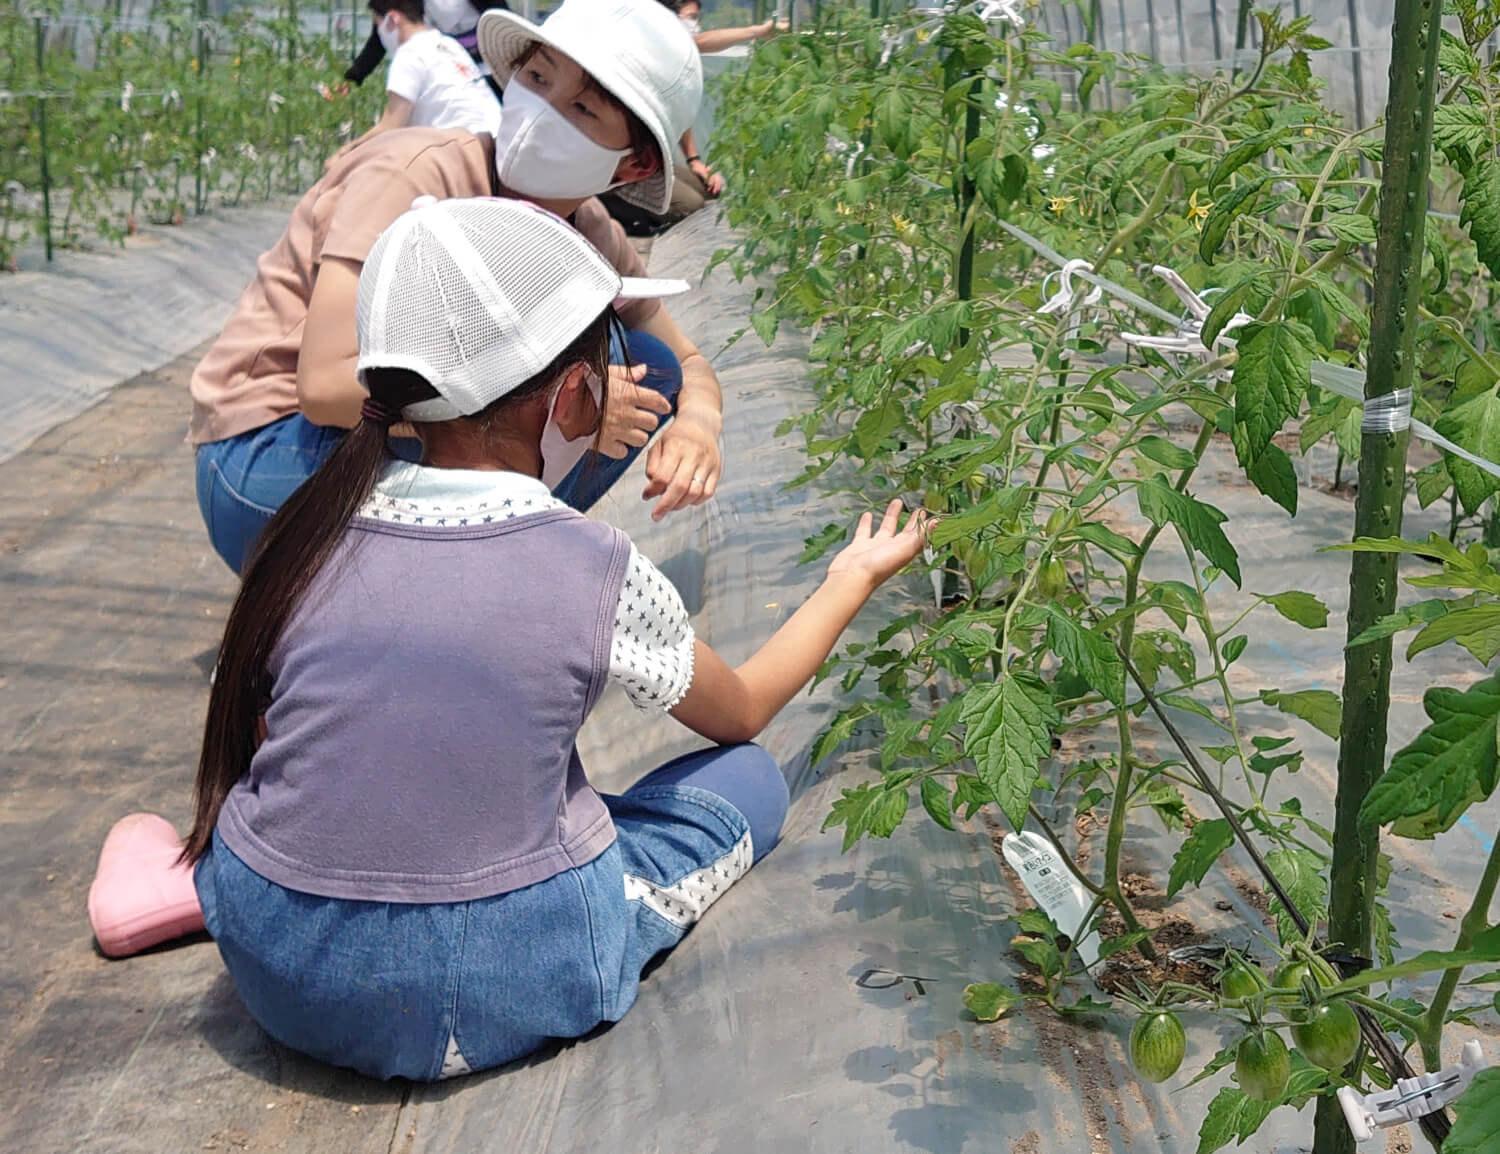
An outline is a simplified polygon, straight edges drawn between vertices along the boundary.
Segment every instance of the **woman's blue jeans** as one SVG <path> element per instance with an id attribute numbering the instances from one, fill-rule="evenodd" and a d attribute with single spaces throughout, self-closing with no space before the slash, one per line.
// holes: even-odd
<path id="1" fill-rule="evenodd" d="M 297 413 L 258 429 L 221 441 L 197 446 L 196 477 L 198 503 L 214 549 L 236 573 L 241 571 L 254 543 L 274 512 L 326 459 L 343 439 L 345 429 L 314 425 Z M 624 474 L 641 450 L 635 448 L 619 460 L 590 452 L 554 490 L 554 495 L 579 511 L 587 511 Z M 642 385 L 655 389 L 672 402 L 674 414 L 682 382 L 681 366 L 672 350 L 656 337 L 637 329 L 624 334 L 629 363 L 648 368 Z M 398 455 L 412 460 L 413 441 L 391 442 Z M 612 337 L 612 363 L 625 363 Z"/>

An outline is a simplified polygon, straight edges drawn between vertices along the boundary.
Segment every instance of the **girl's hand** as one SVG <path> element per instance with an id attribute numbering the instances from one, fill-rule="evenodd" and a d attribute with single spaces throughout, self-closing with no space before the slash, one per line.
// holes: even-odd
<path id="1" fill-rule="evenodd" d="M 932 520 L 927 511 L 919 509 L 908 517 L 905 527 L 898 529 L 903 503 L 898 499 L 890 502 L 879 528 L 872 532 L 873 516 L 867 512 L 860 518 L 853 541 L 835 556 L 828 569 L 829 576 L 847 575 L 865 578 L 873 590 L 902 569 L 914 559 L 925 543 Z"/>

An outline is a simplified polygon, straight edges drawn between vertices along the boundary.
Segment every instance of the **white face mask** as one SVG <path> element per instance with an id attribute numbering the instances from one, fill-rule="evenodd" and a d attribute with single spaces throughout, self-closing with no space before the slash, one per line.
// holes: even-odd
<path id="1" fill-rule="evenodd" d="M 504 88 L 501 123 L 495 139 L 495 162 L 498 179 L 504 187 L 523 196 L 560 199 L 583 198 L 603 193 L 616 185 L 615 172 L 621 159 L 631 155 L 631 149 L 612 150 L 595 143 L 575 127 L 544 98 L 514 78 Z"/>
<path id="2" fill-rule="evenodd" d="M 393 13 L 388 12 L 380 21 L 377 26 L 377 33 L 384 49 L 387 54 L 394 54 L 401 44 Z"/>
<path id="3" fill-rule="evenodd" d="M 540 442 L 542 469 L 541 480 L 549 490 L 555 490 L 591 448 L 594 436 L 591 432 L 569 440 L 554 420 L 557 401 L 561 391 L 561 385 L 550 403 Z M 585 381 L 592 394 L 602 422 L 603 408 L 602 388 L 594 373 L 588 372 Z"/>
<path id="4" fill-rule="evenodd" d="M 690 35 L 697 36 L 701 31 L 701 27 L 700 20 L 696 17 L 679 17 L 682 23 Z"/>
<path id="5" fill-rule="evenodd" d="M 445 34 L 451 36 L 458 36 L 473 30 L 477 23 L 477 14 L 473 6 L 466 0 L 424 0 L 424 17 L 426 22 Z"/>

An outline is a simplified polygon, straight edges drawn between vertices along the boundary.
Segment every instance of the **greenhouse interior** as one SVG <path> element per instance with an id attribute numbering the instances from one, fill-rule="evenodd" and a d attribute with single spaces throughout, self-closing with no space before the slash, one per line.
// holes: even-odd
<path id="1" fill-rule="evenodd" d="M 1 727 L 0 914 L 0 1148 L 8 1151 L 755 1154 L 1500 1153 L 1500 50 L 1496 0 L 524 0 L 0 0 L 0 391 L 15 404 L 0 438 Z"/>

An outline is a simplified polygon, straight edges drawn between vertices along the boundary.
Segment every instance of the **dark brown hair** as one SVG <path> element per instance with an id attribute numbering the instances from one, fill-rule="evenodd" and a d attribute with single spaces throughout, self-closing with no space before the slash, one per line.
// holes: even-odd
<path id="1" fill-rule="evenodd" d="M 195 788 L 195 817 L 181 860 L 195 862 L 207 851 L 223 802 L 232 788 L 247 771 L 258 743 L 258 722 L 271 698 L 269 662 L 284 629 L 317 576 L 328 562 L 390 459 L 387 425 L 363 416 L 319 469 L 292 494 L 270 520 L 254 548 L 225 627 L 209 701 Z M 608 308 L 544 369 L 479 413 L 461 420 L 474 422 L 481 430 L 502 419 L 505 413 L 551 388 L 572 367 L 581 363 L 600 378 L 607 403 L 611 332 L 624 333 L 612 308 Z M 425 379 L 409 370 L 367 369 L 364 380 L 373 401 L 393 412 L 439 395 Z"/>

